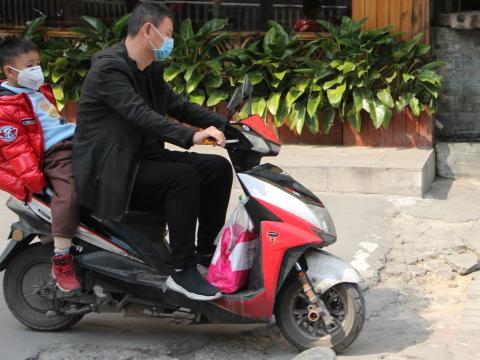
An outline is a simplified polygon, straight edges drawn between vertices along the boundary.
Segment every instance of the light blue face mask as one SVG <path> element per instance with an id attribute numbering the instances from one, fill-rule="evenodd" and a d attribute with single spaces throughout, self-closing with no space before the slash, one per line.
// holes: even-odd
<path id="1" fill-rule="evenodd" d="M 173 49 L 174 45 L 174 40 L 173 38 L 169 38 L 160 33 L 152 24 L 152 28 L 162 37 L 163 41 L 161 48 L 155 48 L 155 47 L 153 43 L 149 38 L 148 40 L 152 46 L 154 53 L 154 55 L 155 61 L 159 61 L 163 60 L 168 57 L 171 53 Z"/>

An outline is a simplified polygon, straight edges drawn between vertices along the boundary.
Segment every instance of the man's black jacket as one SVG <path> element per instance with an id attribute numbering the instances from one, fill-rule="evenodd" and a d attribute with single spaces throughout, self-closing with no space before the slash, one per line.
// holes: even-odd
<path id="1" fill-rule="evenodd" d="M 162 65 L 155 63 L 145 69 L 146 76 L 153 104 L 153 108 L 148 105 L 140 94 L 139 85 L 136 80 L 126 48 L 123 42 L 97 53 L 92 60 L 92 65 L 83 85 L 78 109 L 77 126 L 74 140 L 73 163 L 75 181 L 79 196 L 80 205 L 87 207 L 97 216 L 115 221 L 126 220 L 129 210 L 129 203 L 137 171 L 145 152 L 145 147 L 153 138 L 158 140 L 157 150 L 161 150 L 165 141 L 187 149 L 192 146 L 194 130 L 166 118 L 166 114 L 183 122 L 202 128 L 213 126 L 223 130 L 227 119 L 200 106 L 189 103 L 182 97 L 175 94 L 164 80 Z"/>

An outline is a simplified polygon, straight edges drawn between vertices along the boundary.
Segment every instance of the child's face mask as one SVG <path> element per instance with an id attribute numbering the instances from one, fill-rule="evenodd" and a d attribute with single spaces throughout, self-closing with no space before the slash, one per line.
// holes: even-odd
<path id="1" fill-rule="evenodd" d="M 39 66 L 28 67 L 24 69 L 20 70 L 10 66 L 9 67 L 13 70 L 18 72 L 18 76 L 17 81 L 20 86 L 35 90 L 39 90 L 40 86 L 44 84 L 44 78 L 41 66 L 37 65 Z"/>
<path id="2" fill-rule="evenodd" d="M 156 61 L 160 61 L 164 59 L 170 55 L 173 49 L 174 45 L 174 39 L 172 38 L 167 37 L 159 32 L 152 24 L 152 27 L 163 40 L 163 44 L 160 48 L 156 48 L 152 41 L 149 39 L 147 39 L 150 43 L 154 52 L 154 57 Z"/>

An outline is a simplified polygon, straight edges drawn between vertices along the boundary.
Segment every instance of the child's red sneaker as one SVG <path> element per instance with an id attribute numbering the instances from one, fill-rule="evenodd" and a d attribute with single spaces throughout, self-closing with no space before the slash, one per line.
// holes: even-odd
<path id="1" fill-rule="evenodd" d="M 65 292 L 69 292 L 74 290 L 78 290 L 81 288 L 73 269 L 73 256 L 69 253 L 61 255 L 56 255 L 52 257 L 52 275 L 56 282 L 58 288 Z"/>

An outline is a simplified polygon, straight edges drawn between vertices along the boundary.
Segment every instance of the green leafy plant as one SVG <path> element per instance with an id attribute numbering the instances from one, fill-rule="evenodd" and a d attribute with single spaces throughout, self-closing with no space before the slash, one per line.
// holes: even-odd
<path id="1" fill-rule="evenodd" d="M 184 20 L 175 36 L 175 49 L 165 63 L 164 77 L 177 93 L 188 96 L 191 102 L 212 107 L 227 99 L 247 74 L 254 87 L 252 112 L 264 117 L 269 113 L 273 115 L 276 126 L 288 125 L 299 134 L 307 127 L 314 135 L 319 132 L 328 133 L 335 121 L 348 121 L 356 131 L 361 131 L 362 113 L 368 113 L 375 127 L 388 127 L 395 112 L 407 110 L 417 117 L 423 111 L 434 112 L 442 78 L 435 71 L 445 63 L 438 61 L 428 62 L 429 45 L 421 43 L 422 33 L 407 41 L 397 41 L 399 33 L 391 33 L 390 27 L 366 31 L 361 29 L 366 19 L 357 22 L 345 17 L 338 28 L 327 22 L 320 21 L 326 31 L 310 41 L 303 41 L 274 21 L 269 21 L 269 29 L 264 35 L 251 40 L 244 47 L 221 51 L 224 42 L 229 40 L 230 34 L 224 31 L 226 20 L 216 18 L 195 31 L 190 19 Z M 46 18 L 42 16 L 28 24 L 24 35 L 39 45 L 42 50 L 42 65 L 61 107 L 68 100 L 78 101 L 81 86 L 94 53 L 119 41 L 128 21 L 127 16 L 108 27 L 96 18 L 82 17 L 83 26 L 69 29 L 78 36 L 70 39 L 47 37 L 43 25 Z M 241 116 L 246 116 L 246 106 L 242 109 Z"/>
<path id="2" fill-rule="evenodd" d="M 281 25 L 274 21 L 269 21 L 269 28 L 262 39 L 254 42 L 244 49 L 234 49 L 227 53 L 225 58 L 228 62 L 227 72 L 233 84 L 237 85 L 243 82 L 244 75 L 248 75 L 251 83 L 255 86 L 252 109 L 254 113 L 264 117 L 268 111 L 274 116 L 275 123 L 280 126 L 287 118 L 292 111 L 293 102 L 300 91 L 308 86 L 302 74 L 294 71 L 297 61 L 303 54 L 305 50 L 304 45 L 295 34 L 287 32 Z M 246 106 L 241 111 L 242 116 L 246 116 Z"/>
<path id="3" fill-rule="evenodd" d="M 219 102 L 228 98 L 232 87 L 227 78 L 225 72 L 223 59 L 224 55 L 218 50 L 217 45 L 230 37 L 229 33 L 220 31 L 227 25 L 227 21 L 223 19 L 216 19 L 208 22 L 195 32 L 190 19 L 185 19 L 181 25 L 180 32 L 174 35 L 175 46 L 171 56 L 168 60 L 164 73 L 165 80 L 170 83 L 177 93 L 188 95 L 190 101 L 201 105 L 216 106 Z"/>
<path id="4" fill-rule="evenodd" d="M 430 50 L 429 45 L 421 44 L 422 33 L 408 41 L 397 41 L 398 33 L 391 33 L 390 27 L 367 31 L 360 30 L 366 19 L 357 22 L 345 17 L 338 28 L 327 22 L 321 22 L 327 31 L 310 42 L 301 42 L 294 33 L 289 33 L 274 21 L 269 21 L 269 29 L 263 38 L 242 49 L 233 49 L 221 56 L 222 70 L 232 86 L 242 83 L 245 74 L 249 75 L 250 80 L 255 87 L 252 111 L 264 117 L 268 112 L 273 115 L 277 126 L 287 124 L 300 135 L 305 126 L 314 134 L 319 132 L 328 133 L 336 120 L 349 121 L 356 132 L 361 130 L 362 112 L 368 113 L 375 127 L 389 127 L 394 111 L 403 111 L 406 107 L 417 117 L 423 109 L 433 113 L 436 109 L 436 100 L 442 79 L 435 71 L 443 62 L 427 62 L 425 56 Z M 180 68 L 181 59 L 175 59 L 176 67 Z M 243 107 L 241 116 L 246 116 L 247 107 Z M 319 125 L 319 114 L 323 120 Z"/>
<path id="5" fill-rule="evenodd" d="M 23 36 L 37 44 L 41 51 L 41 63 L 44 75 L 52 87 L 59 109 L 63 108 L 67 101 L 78 101 L 83 80 L 87 73 L 90 65 L 90 60 L 94 53 L 110 46 L 121 39 L 128 21 L 128 14 L 117 21 L 109 28 L 97 18 L 86 16 L 80 17 L 85 26 L 74 27 L 69 30 L 77 35 L 73 38 L 47 37 L 47 29 L 43 26 L 46 20 L 46 16 L 42 16 L 27 24 Z"/>
<path id="6" fill-rule="evenodd" d="M 388 128 L 394 112 L 409 107 L 415 116 L 419 116 L 423 109 L 433 113 L 436 109 L 436 100 L 442 79 L 434 70 L 443 65 L 443 62 L 427 62 L 424 57 L 430 50 L 430 46 L 421 43 L 422 33 L 407 41 L 396 41 L 397 32 L 392 35 L 390 27 L 367 31 L 360 30 L 366 19 L 356 22 L 349 18 L 344 17 L 340 26 L 336 27 L 325 21 L 320 22 L 328 31 L 327 36 L 323 35 L 306 46 L 322 49 L 323 57 L 317 58 L 303 58 L 304 72 L 312 74 L 310 86 L 305 91 L 307 99 L 300 97 L 298 99 L 302 105 L 297 106 L 299 110 L 291 120 L 297 131 L 301 128 L 305 119 L 309 128 L 313 132 L 318 129 L 316 112 L 323 112 L 323 132 L 328 133 L 335 119 L 342 121 L 346 118 L 357 132 L 361 130 L 361 112 L 367 112 L 376 128 Z M 305 103 L 307 109 L 306 113 L 300 111 Z"/>
<path id="7" fill-rule="evenodd" d="M 375 127 L 389 127 L 394 111 L 403 111 L 406 107 L 417 117 L 423 109 L 432 112 L 436 110 L 436 99 L 442 79 L 435 71 L 443 62 L 427 62 L 424 57 L 430 50 L 429 46 L 421 43 L 421 34 L 408 41 L 397 41 L 398 33 L 391 33 L 390 27 L 367 31 L 360 30 L 366 19 L 357 22 L 345 17 L 338 28 L 327 22 L 320 22 L 328 32 L 320 34 L 312 41 L 300 41 L 296 35 L 287 31 L 274 21 L 269 21 L 269 29 L 261 39 L 252 42 L 244 48 L 232 49 L 223 54 L 216 53 L 214 72 L 210 67 L 212 60 L 211 53 L 201 55 L 207 41 L 223 41 L 228 35 L 202 32 L 205 37 L 198 37 L 193 31 L 189 20 L 185 21 L 176 37 L 182 45 L 172 54 L 171 65 L 165 70 L 165 80 L 173 82 L 175 91 L 189 95 L 191 100 L 203 104 L 208 97 L 207 105 L 211 107 L 227 97 L 234 87 L 242 83 L 246 73 L 255 87 L 252 108 L 252 112 L 264 117 L 268 113 L 272 114 L 277 126 L 288 125 L 299 134 L 307 127 L 314 134 L 319 132 L 328 133 L 336 120 L 349 121 L 356 132 L 361 130 L 362 112 L 368 113 Z M 240 115 L 247 116 L 247 110 L 245 105 Z M 211 83 L 219 87 L 212 89 Z"/>

